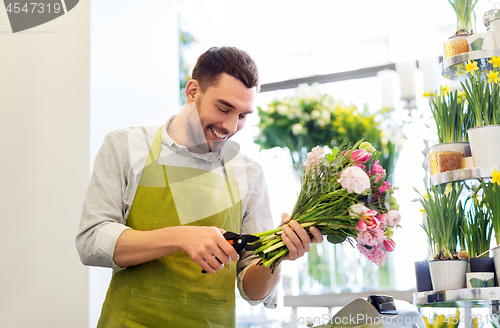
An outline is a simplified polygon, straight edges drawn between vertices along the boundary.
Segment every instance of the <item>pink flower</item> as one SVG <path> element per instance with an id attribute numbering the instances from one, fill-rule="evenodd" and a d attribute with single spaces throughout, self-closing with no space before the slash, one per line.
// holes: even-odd
<path id="1" fill-rule="evenodd" d="M 358 149 L 352 153 L 350 157 L 350 161 L 354 163 L 365 163 L 370 159 L 372 155 L 364 149 Z"/>
<path id="2" fill-rule="evenodd" d="M 325 153 L 324 149 L 319 146 L 315 146 L 307 155 L 309 160 L 303 162 L 304 166 L 305 164 L 306 170 L 315 169 L 317 170 L 321 159 L 325 157 Z"/>
<path id="3" fill-rule="evenodd" d="M 357 194 L 362 194 L 366 190 L 370 188 L 370 180 L 366 173 L 360 168 L 355 166 L 351 166 L 342 171 L 341 175 L 337 182 L 340 183 L 343 188 L 346 188 L 349 193 L 353 192 Z"/>
<path id="4" fill-rule="evenodd" d="M 385 180 L 375 193 L 373 197 L 375 200 L 379 198 L 384 192 L 388 191 L 391 187 L 390 182 Z"/>
<path id="5" fill-rule="evenodd" d="M 390 252 L 394 251 L 395 247 L 396 247 L 396 243 L 392 239 L 388 239 L 383 242 L 386 252 Z"/>
<path id="6" fill-rule="evenodd" d="M 378 220 L 380 224 L 381 225 L 379 225 L 381 229 L 385 229 L 387 226 L 387 220 L 385 216 L 381 214 L 378 214 L 376 217 Z"/>
<path id="7" fill-rule="evenodd" d="M 367 167 L 366 166 L 362 164 L 358 163 L 358 164 L 353 165 L 360 168 L 363 170 Z"/>
<path id="8" fill-rule="evenodd" d="M 389 181 L 385 181 L 381 184 L 383 185 L 378 189 L 378 192 L 382 194 L 383 193 L 390 189 L 391 186 Z"/>
<path id="9" fill-rule="evenodd" d="M 385 266 L 385 263 L 387 259 L 387 255 L 384 249 L 383 248 L 382 244 L 379 244 L 375 246 L 370 249 L 368 249 L 361 244 L 357 244 L 358 248 L 363 255 L 367 256 L 367 258 L 371 261 L 376 264 L 380 264 L 380 266 Z"/>
<path id="10" fill-rule="evenodd" d="M 376 219 L 377 212 L 374 210 L 370 210 L 364 214 L 363 215 L 362 217 L 366 224 L 367 228 L 368 229 L 372 230 L 377 228 L 379 226 L 379 222 L 377 218 Z"/>
<path id="11" fill-rule="evenodd" d="M 379 160 L 376 160 L 374 163 L 374 164 L 371 171 L 375 174 L 383 175 L 384 177 L 386 174 L 386 172 L 384 168 L 380 165 L 379 164 Z"/>
<path id="12" fill-rule="evenodd" d="M 381 228 L 377 228 L 379 229 L 372 230 L 372 232 L 377 241 L 377 243 L 383 243 L 386 239 L 387 241 L 387 236 L 385 235 L 383 230 Z"/>
<path id="13" fill-rule="evenodd" d="M 369 246 L 375 246 L 373 245 L 377 244 L 377 239 L 371 232 L 367 230 L 365 231 L 361 231 L 358 233 L 357 238 L 356 238 L 358 242 Z"/>
<path id="14" fill-rule="evenodd" d="M 387 220 L 387 224 L 392 227 L 396 226 L 401 220 L 401 216 L 399 212 L 396 210 L 390 210 L 383 216 L 385 216 Z"/>
<path id="15" fill-rule="evenodd" d="M 356 227 L 358 231 L 365 231 L 367 230 L 367 226 L 365 222 L 363 220 L 359 220 L 358 223 L 357 227 Z"/>

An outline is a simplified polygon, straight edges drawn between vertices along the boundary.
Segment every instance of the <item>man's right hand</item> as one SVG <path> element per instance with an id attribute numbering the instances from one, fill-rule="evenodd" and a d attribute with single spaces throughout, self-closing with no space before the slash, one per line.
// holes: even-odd
<path id="1" fill-rule="evenodd" d="M 224 237 L 225 230 L 215 227 L 181 226 L 179 230 L 180 245 L 181 249 L 185 251 L 188 256 L 203 269 L 209 273 L 213 273 L 224 268 L 224 264 L 228 264 L 232 261 L 239 261 L 239 255 L 233 247 Z"/>

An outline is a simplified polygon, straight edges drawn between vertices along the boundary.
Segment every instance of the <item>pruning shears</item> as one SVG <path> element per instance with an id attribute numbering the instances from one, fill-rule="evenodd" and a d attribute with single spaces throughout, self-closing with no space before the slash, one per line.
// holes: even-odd
<path id="1" fill-rule="evenodd" d="M 244 234 L 244 235 L 231 232 L 227 232 L 223 235 L 230 245 L 231 244 L 238 254 L 244 249 L 248 251 L 252 251 L 260 247 L 262 244 L 261 242 L 257 242 L 260 238 L 253 235 Z M 206 273 L 206 271 L 202 269 L 202 273 Z M 250 245 L 247 243 L 253 243 Z M 219 262 L 221 261 L 216 258 Z"/>

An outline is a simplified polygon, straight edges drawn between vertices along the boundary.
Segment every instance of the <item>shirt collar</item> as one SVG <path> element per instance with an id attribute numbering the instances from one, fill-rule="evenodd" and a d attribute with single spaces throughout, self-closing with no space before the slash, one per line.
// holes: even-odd
<path id="1" fill-rule="evenodd" d="M 174 116 L 170 117 L 167 121 L 162 128 L 162 143 L 167 146 L 171 149 L 181 154 L 201 159 L 208 162 L 213 162 L 220 161 L 223 155 L 223 151 L 202 153 L 202 154 L 190 152 L 186 147 L 181 145 L 176 142 L 169 136 L 167 131 L 168 127 L 171 122 L 176 116 L 175 114 Z"/>

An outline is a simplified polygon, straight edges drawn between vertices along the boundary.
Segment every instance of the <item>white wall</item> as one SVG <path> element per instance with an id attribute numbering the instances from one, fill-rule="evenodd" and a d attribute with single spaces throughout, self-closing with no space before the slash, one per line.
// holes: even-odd
<path id="1" fill-rule="evenodd" d="M 88 270 L 80 263 L 74 242 L 89 174 L 89 61 L 90 5 L 88 1 L 81 1 L 74 9 L 57 19 L 29 30 L 12 34 L 5 10 L 0 7 L 0 168 L 2 172 L 0 186 L 0 327 L 18 328 L 33 327 L 41 328 L 66 327 L 83 328 L 88 326 Z"/>
<path id="2" fill-rule="evenodd" d="M 99 149 L 106 134 L 113 130 L 124 127 L 138 125 L 156 116 L 158 124 L 163 123 L 169 115 L 176 113 L 179 107 L 179 88 L 178 35 L 176 1 L 148 0 L 105 0 L 107 1 L 91 1 L 91 85 L 90 156 L 92 162 Z M 90 268 L 90 314 L 89 327 L 96 327 L 111 275 L 111 269 Z"/>

